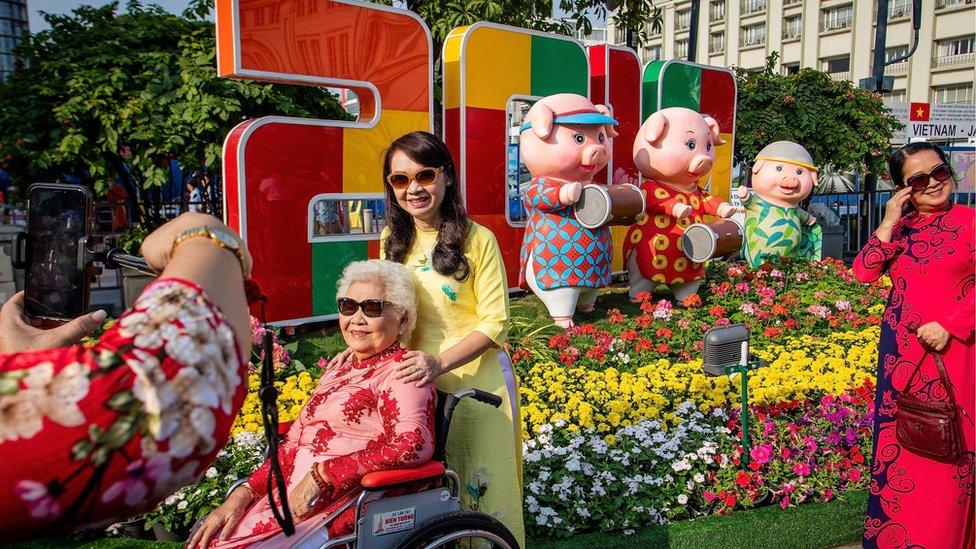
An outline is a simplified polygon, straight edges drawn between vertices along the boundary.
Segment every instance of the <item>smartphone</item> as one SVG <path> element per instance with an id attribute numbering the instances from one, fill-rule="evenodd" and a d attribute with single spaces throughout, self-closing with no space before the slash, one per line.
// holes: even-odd
<path id="1" fill-rule="evenodd" d="M 25 284 L 25 312 L 29 317 L 66 321 L 88 312 L 91 271 L 79 258 L 80 241 L 91 234 L 93 223 L 93 198 L 90 190 L 83 186 L 46 183 L 38 183 L 30 186 L 27 195 L 27 238 Z"/>

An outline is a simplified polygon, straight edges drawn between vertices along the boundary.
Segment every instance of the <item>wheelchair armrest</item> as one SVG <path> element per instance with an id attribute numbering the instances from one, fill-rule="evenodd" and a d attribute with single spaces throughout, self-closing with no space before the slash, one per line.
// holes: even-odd
<path id="1" fill-rule="evenodd" d="M 372 472 L 362 476 L 361 485 L 364 489 L 371 490 L 385 489 L 420 481 L 429 480 L 444 476 L 445 468 L 442 463 L 435 461 L 429 461 L 417 467 L 408 469 L 398 469 Z"/>

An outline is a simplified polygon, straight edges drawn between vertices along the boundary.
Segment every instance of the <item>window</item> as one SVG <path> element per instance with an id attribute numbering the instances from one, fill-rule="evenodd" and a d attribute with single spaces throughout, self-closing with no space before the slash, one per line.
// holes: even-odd
<path id="1" fill-rule="evenodd" d="M 677 11 L 676 16 L 675 29 L 678 31 L 689 29 L 690 25 L 690 19 L 691 12 L 690 8 Z"/>
<path id="2" fill-rule="evenodd" d="M 931 101 L 935 103 L 971 103 L 973 100 L 973 83 L 960 84 L 945 86 L 933 87 Z"/>
<path id="3" fill-rule="evenodd" d="M 765 22 L 742 27 L 740 37 L 740 46 L 746 47 L 751 46 L 755 46 L 765 44 Z"/>
<path id="4" fill-rule="evenodd" d="M 509 100 L 507 111 L 508 123 L 507 153 L 506 184 L 506 215 L 509 225 L 516 227 L 526 226 L 527 214 L 523 200 L 523 195 L 531 180 L 531 174 L 521 161 L 519 152 L 520 134 L 519 129 L 524 122 L 528 111 L 538 99 L 528 96 L 516 96 Z"/>
<path id="5" fill-rule="evenodd" d="M 785 40 L 799 39 L 802 32 L 802 15 L 794 15 L 784 18 L 783 34 L 782 38 Z"/>
<path id="6" fill-rule="evenodd" d="M 718 31 L 710 34 L 709 41 L 709 53 L 717 53 L 725 51 L 725 31 Z"/>
<path id="7" fill-rule="evenodd" d="M 908 54 L 909 48 L 906 44 L 906 46 L 898 46 L 885 49 L 885 62 L 888 63 L 898 58 Z"/>
<path id="8" fill-rule="evenodd" d="M 309 202 L 308 213 L 308 234 L 309 242 L 315 242 L 341 240 L 376 240 L 385 226 L 386 200 L 383 194 L 372 194 L 352 195 L 331 193 L 317 195 Z"/>
<path id="9" fill-rule="evenodd" d="M 851 27 L 853 23 L 853 10 L 852 3 L 832 8 L 821 10 L 821 19 L 820 28 L 821 32 L 847 28 Z"/>
<path id="10" fill-rule="evenodd" d="M 972 4 L 975 0 L 938 0 L 936 5 L 937 9 L 941 9 L 954 7 Z"/>
<path id="11" fill-rule="evenodd" d="M 766 10 L 766 4 L 765 0 L 744 0 L 741 6 L 741 10 L 743 15 L 748 15 L 761 12 Z"/>
<path id="12" fill-rule="evenodd" d="M 614 30 L 614 43 L 624 45 L 627 43 L 627 29 L 622 26 L 617 26 Z"/>
<path id="13" fill-rule="evenodd" d="M 689 39 L 683 39 L 675 41 L 675 58 L 682 59 L 687 59 Z"/>
<path id="14" fill-rule="evenodd" d="M 944 40 L 937 42 L 936 57 L 947 57 L 972 53 L 974 50 L 974 40 L 976 36 L 963 37 Z"/>
<path id="15" fill-rule="evenodd" d="M 912 14 L 912 4 L 911 0 L 889 0 L 888 9 L 888 20 L 891 21 L 908 17 Z M 877 9 L 874 10 L 876 16 Z"/>
<path id="16" fill-rule="evenodd" d="M 662 56 L 662 50 L 661 45 L 653 45 L 644 47 L 644 63 L 652 61 L 660 60 Z"/>
<path id="17" fill-rule="evenodd" d="M 822 60 L 823 70 L 832 74 L 841 73 L 850 71 L 850 56 L 842 56 L 840 57 L 830 58 Z"/>
<path id="18" fill-rule="evenodd" d="M 655 28 L 651 22 L 647 22 L 644 26 L 644 31 L 647 36 L 651 37 L 656 36 L 660 36 L 661 32 L 661 27 L 659 26 Z"/>
<path id="19" fill-rule="evenodd" d="M 786 63 L 782 64 L 781 68 L 783 75 L 788 75 L 797 74 L 800 69 L 800 64 L 797 62 L 793 63 Z"/>
<path id="20" fill-rule="evenodd" d="M 725 16 L 726 4 L 724 0 L 718 1 L 711 1 L 709 8 L 709 22 L 715 22 L 724 20 Z"/>
<path id="21" fill-rule="evenodd" d="M 897 103 L 902 103 L 906 102 L 907 96 L 907 91 L 903 89 L 901 90 L 894 90 L 889 93 L 883 94 L 883 100 L 886 104 Z"/>

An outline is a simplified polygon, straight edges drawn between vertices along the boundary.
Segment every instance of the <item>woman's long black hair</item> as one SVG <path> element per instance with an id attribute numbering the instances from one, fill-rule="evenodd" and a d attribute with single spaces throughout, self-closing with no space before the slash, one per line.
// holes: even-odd
<path id="1" fill-rule="evenodd" d="M 413 245 L 415 236 L 415 223 L 413 217 L 398 204 L 392 188 L 386 180 L 391 171 L 391 160 L 395 152 L 402 152 L 413 161 L 423 166 L 441 168 L 446 182 L 445 194 L 439 210 L 440 218 L 437 241 L 431 257 L 432 267 L 443 276 L 450 276 L 462 282 L 470 275 L 470 265 L 464 254 L 470 223 L 460 195 L 455 166 L 448 148 L 439 138 L 428 132 L 416 131 L 402 136 L 394 141 L 384 154 L 383 165 L 383 177 L 387 203 L 387 223 L 390 233 L 386 241 L 385 259 L 402 264 Z"/>

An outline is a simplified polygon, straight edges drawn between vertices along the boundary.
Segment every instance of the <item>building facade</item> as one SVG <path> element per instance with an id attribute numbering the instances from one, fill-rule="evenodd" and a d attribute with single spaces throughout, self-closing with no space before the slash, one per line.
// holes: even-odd
<path id="1" fill-rule="evenodd" d="M 829 72 L 833 78 L 856 81 L 872 74 L 877 4 L 876 0 L 831 0 L 813 1 L 791 0 L 700 0 L 696 62 L 713 65 L 757 69 L 764 67 L 766 56 L 779 51 L 776 69 L 786 74 L 810 67 Z M 884 74 L 896 77 L 893 88 L 886 100 L 899 102 L 973 103 L 976 78 L 976 0 L 923 0 L 919 47 L 909 60 L 888 66 Z M 663 11 L 663 28 L 654 33 L 649 23 L 645 30 L 650 38 L 639 50 L 643 62 L 661 59 L 687 59 L 689 41 L 691 0 L 655 2 Z M 885 56 L 889 60 L 907 52 L 912 44 L 912 0 L 889 0 Z M 626 30 L 616 26 L 610 16 L 606 35 L 616 44 L 626 44 Z"/>
<path id="2" fill-rule="evenodd" d="M 13 49 L 23 41 L 29 33 L 27 0 L 0 0 L 0 81 L 4 80 L 15 68 L 15 59 L 12 53 Z"/>

